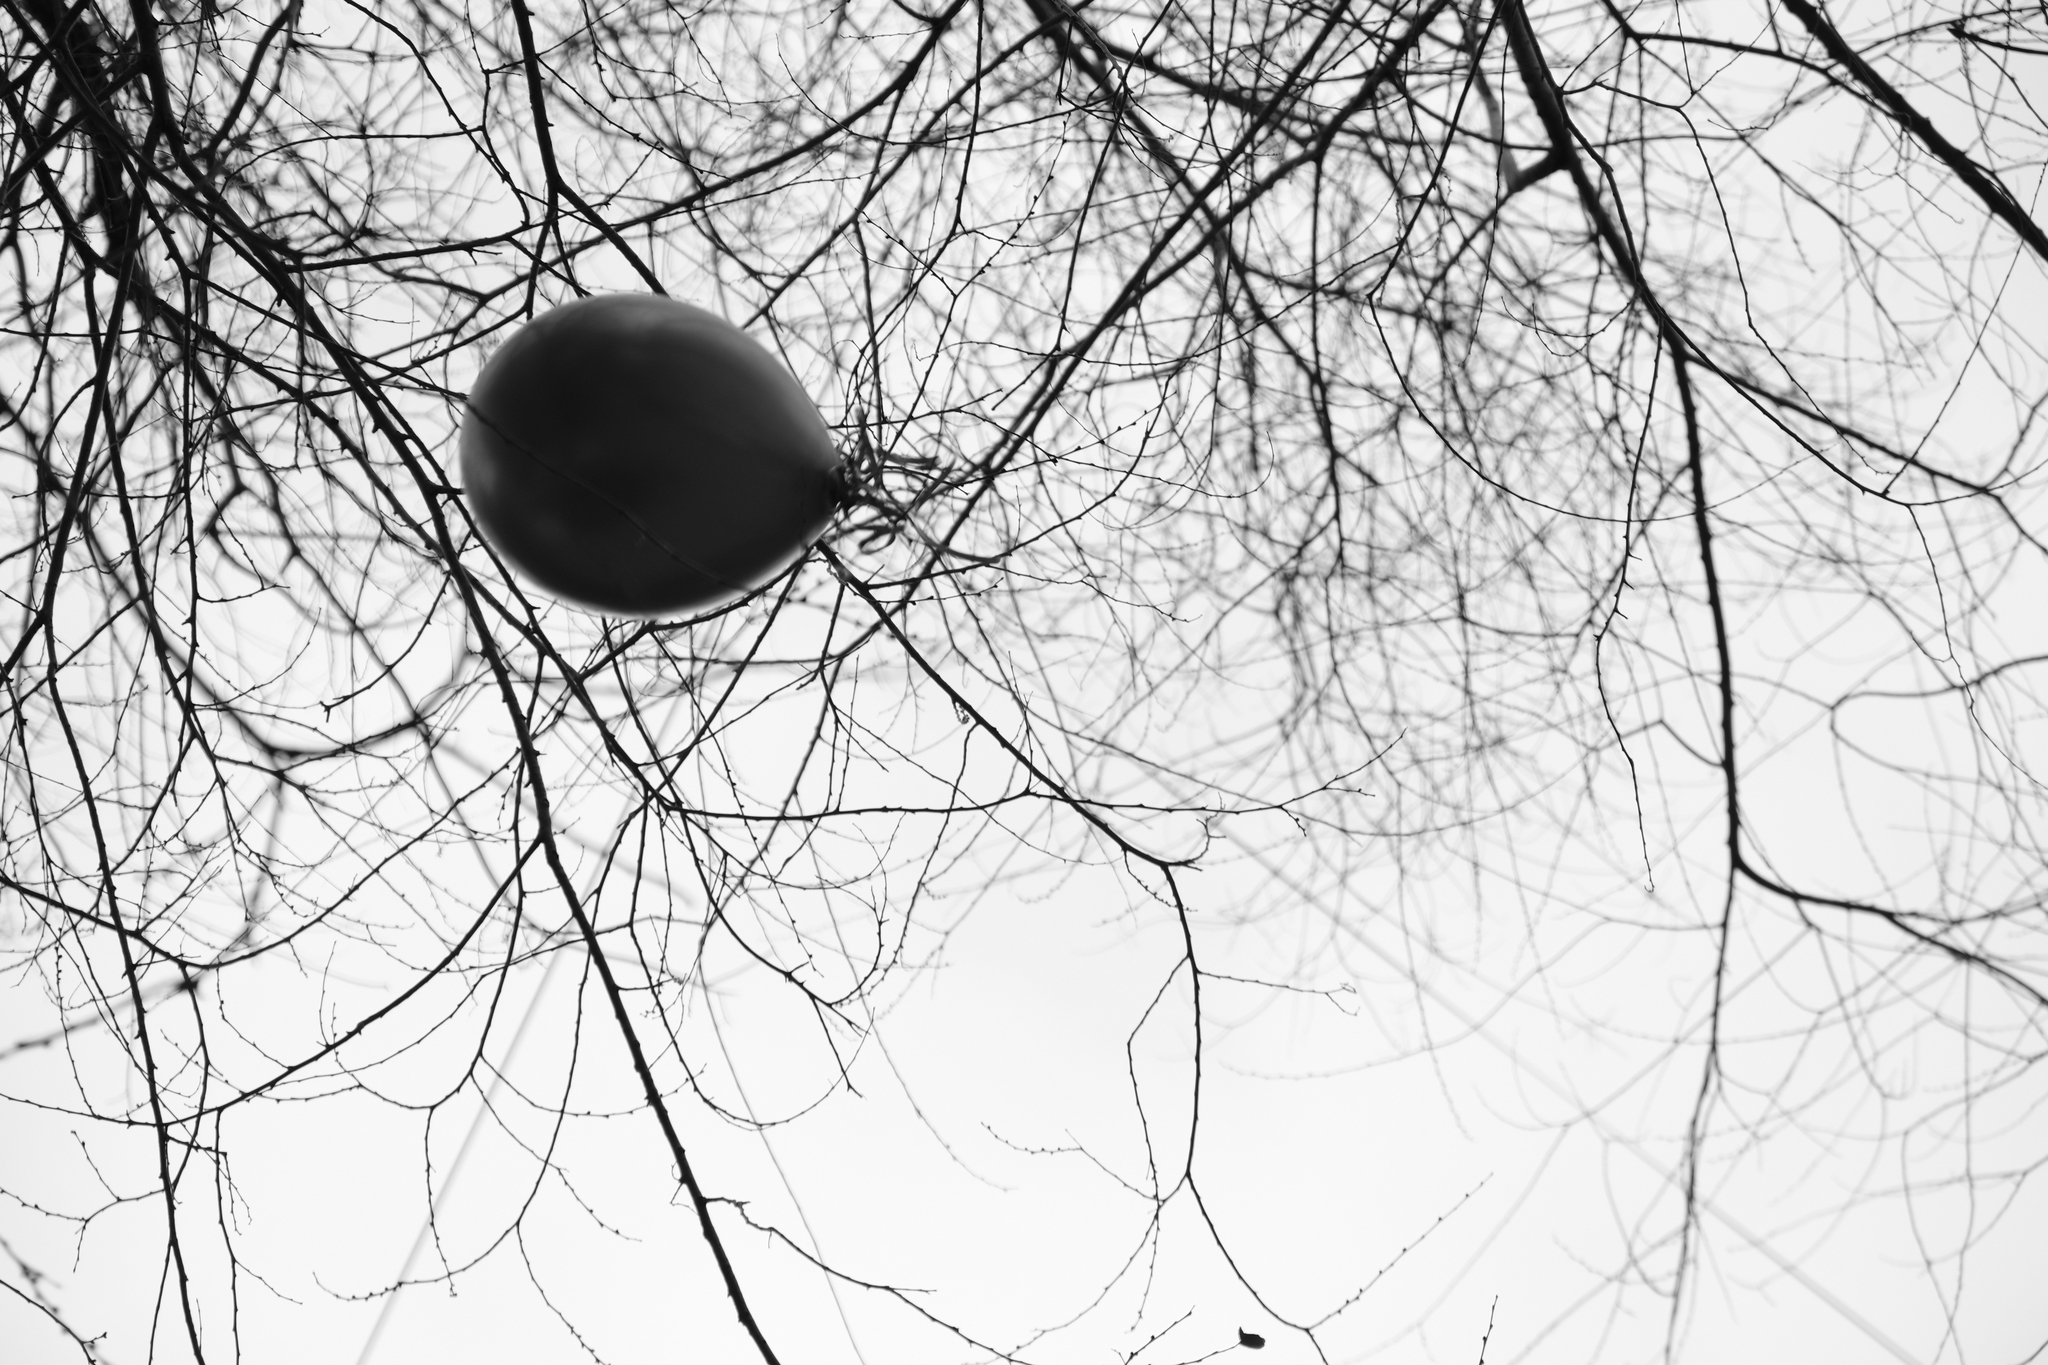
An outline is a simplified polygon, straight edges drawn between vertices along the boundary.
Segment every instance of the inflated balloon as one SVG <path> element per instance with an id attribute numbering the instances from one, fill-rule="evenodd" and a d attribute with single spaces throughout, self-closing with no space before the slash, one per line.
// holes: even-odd
<path id="1" fill-rule="evenodd" d="M 690 305 L 653 295 L 610 295 L 574 300 L 521 327 L 487 362 L 469 396 L 461 443 L 462 472 L 472 510 L 492 546 L 547 592 L 603 613 L 648 617 L 684 614 L 758 586 L 791 563 L 821 533 L 839 499 L 839 461 L 830 434 L 808 396 L 773 356 L 724 318 Z"/>

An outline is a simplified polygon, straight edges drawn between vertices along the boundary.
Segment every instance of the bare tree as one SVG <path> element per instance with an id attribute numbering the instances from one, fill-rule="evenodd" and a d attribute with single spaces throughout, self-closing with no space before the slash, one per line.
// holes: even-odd
<path id="1" fill-rule="evenodd" d="M 1991 5 L 1373 3 L 798 5 L 101 4 L 8 0 L 5 23 L 4 571 L 5 1119 L 35 1159 L 0 1158 L 0 1283 L 87 1358 L 239 1359 L 245 1311 L 283 1282 L 251 1178 L 299 1114 L 406 1124 L 418 1145 L 400 1216 L 421 1235 L 396 1278 L 326 1287 L 386 1312 L 406 1285 L 460 1286 L 517 1261 L 571 1349 L 624 1351 L 536 1265 L 526 1234 L 558 1203 L 607 1236 L 602 1143 L 621 1121 L 658 1144 L 682 1218 L 707 1253 L 677 1273 L 719 1292 L 762 1361 L 810 1358 L 821 1313 L 882 1358 L 1054 1359 L 1098 1330 L 1149 1360 L 1201 1357 L 1163 1264 L 1219 1256 L 1278 1348 L 1353 1355 L 1377 1266 L 1313 1305 L 1266 1278 L 1211 1196 L 1246 1173 L 1209 1134 L 1234 1040 L 1285 1001 L 1365 1010 L 1394 1055 L 1582 1048 L 1588 1061 L 1527 1090 L 1531 1115 L 1640 1158 L 1654 1179 L 1615 1186 L 1618 1258 L 1590 1270 L 1612 1330 L 1651 1303 L 1658 1350 L 1681 1356 L 1718 1240 L 1789 1276 L 1867 1215 L 1910 1222 L 1934 1307 L 1915 1341 L 1835 1305 L 1908 1360 L 1966 1354 L 1971 1256 L 2039 1169 L 2048 975 L 2040 675 L 2048 653 L 2043 527 L 2045 10 Z M 689 621 L 602 620 L 531 594 L 476 533 L 453 479 L 463 395 L 493 345 L 538 309 L 597 290 L 658 290 L 721 310 L 779 353 L 842 437 L 853 496 L 815 552 L 767 588 Z M 1091 1300 L 1009 1285 L 1005 1305 L 912 1290 L 887 1249 L 820 1251 L 820 1187 L 737 1153 L 758 1134 L 839 1134 L 897 1012 L 971 921 L 1070 896 L 1136 943 L 1123 1136 L 1029 1154 L 1031 1169 L 1093 1164 L 1128 1230 Z M 106 1327 L 61 1268 L 113 1222 L 155 1259 L 122 1286 L 130 1325 Z M 479 1132 L 523 1183 L 455 1241 L 434 1210 Z M 1540 1349 L 1550 1329 L 1502 1315 L 1457 1349 Z M 1729 1210 L 1796 1195 L 1797 1217 L 1752 1225 Z"/>

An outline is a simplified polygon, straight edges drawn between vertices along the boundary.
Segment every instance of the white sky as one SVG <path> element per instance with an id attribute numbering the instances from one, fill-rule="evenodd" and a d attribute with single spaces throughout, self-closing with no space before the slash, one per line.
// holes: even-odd
<path id="1" fill-rule="evenodd" d="M 1204 983 L 1198 1204 L 1183 1188 L 1155 1215 L 1145 1187 L 1184 1161 L 1193 1089 L 1192 1019 L 1179 921 L 1096 845 L 1070 869 L 1056 855 L 1084 845 L 1076 820 L 1031 806 L 1001 814 L 1018 831 L 939 871 L 897 973 L 830 1031 L 716 937 L 679 1027 L 695 1074 L 658 1060 L 701 1180 L 846 1274 L 899 1287 L 975 1335 L 1040 1365 L 1182 1365 L 1230 1350 L 1240 1326 L 1268 1337 L 1261 1365 L 1318 1358 L 1295 1324 L 1317 1322 L 1328 1359 L 1415 1362 L 1648 1362 L 1666 1349 L 1671 1247 L 1682 1135 L 1699 1075 L 1703 940 L 1684 931 L 1720 875 L 1712 791 L 1684 754 L 1684 689 L 1665 678 L 1640 694 L 1673 728 L 1640 737 L 1656 863 L 1648 890 L 1624 803 L 1573 814 L 1567 800 L 1472 834 L 1473 861 L 1373 840 L 1321 862 L 1283 815 L 1139 817 L 1120 825 L 1158 850 L 1215 840 L 1201 870 L 1183 876 Z M 318 1365 L 750 1359 L 581 953 L 571 945 L 510 971 L 484 1051 L 504 1079 L 457 1082 L 494 997 L 431 989 L 344 1054 L 374 1097 L 314 1076 L 228 1118 L 239 1297 L 229 1304 L 217 1231 L 192 1245 L 212 1343 L 232 1313 L 243 1361 Z M 1732 965 L 1731 1088 L 1704 1177 L 1698 1270 L 1677 1337 L 1684 1361 L 2021 1363 L 2048 1338 L 2048 1198 L 2036 1177 L 2047 1088 L 2037 1071 L 1961 1100 L 1998 1062 L 1913 1006 L 2028 1045 L 1992 989 L 1899 957 L 1882 929 L 1832 926 L 1862 951 L 1821 959 L 1782 910 L 1743 918 Z M 178 1314 L 160 1294 L 162 1216 L 147 1129 L 82 1131 L 60 1102 L 124 1109 L 140 1095 L 99 1029 L 52 1047 L 0 1061 L 0 1161 L 16 1206 L 0 1209 L 0 1281 L 28 1262 L 113 1362 L 185 1359 Z M 358 922 L 203 988 L 221 1064 L 246 1082 L 389 998 L 504 872 L 500 849 L 449 845 L 408 863 Z M 1746 720 L 1750 810 L 1786 875 L 1876 879 L 1911 892 L 1977 876 L 1997 858 L 1978 845 L 1951 868 L 1908 833 L 1961 828 L 1863 768 L 1837 770 L 1829 734 L 1784 697 Z M 983 1358 L 888 1295 L 832 1281 L 725 1210 L 717 1214 L 767 1332 L 785 1363 L 891 1365 Z M 1248 649 L 1149 733 L 1159 755 L 1285 788 L 1285 762 L 1243 739 L 1267 734 L 1277 663 Z M 1820 589 L 1740 621 L 1739 652 L 1759 675 L 1837 686 L 1881 657 L 1866 618 L 1821 632 L 1832 606 Z M 1007 775 L 932 692 L 911 689 L 883 640 L 859 696 L 875 731 L 986 795 Z M 1947 352 L 1921 392 L 1889 395 L 1940 451 L 1990 449 L 2020 421 L 1991 402 L 2019 381 Z M 726 749 L 737 788 L 770 793 L 806 735 L 801 695 L 733 728 Z M 1986 633 L 2013 655 L 2048 651 L 2048 579 L 2033 565 L 1990 591 Z M 1970 754 L 1968 731 L 1918 705 L 1845 718 L 1845 733 L 1900 754 Z M 548 754 L 587 887 L 618 812 L 611 793 L 568 785 L 584 770 L 572 736 Z M 1089 688 L 1088 657 L 1108 628 L 1078 611 L 1038 665 L 1076 711 L 1117 701 L 1115 678 Z M 0 1365 L 79 1359 L 25 1302 L 0 1295 Z M 238 662 L 288 670 L 298 627 L 253 601 L 236 616 Z M 54 1021 L 33 979 L 0 989 L 0 1040 L 38 1035 Z M 406 1266 L 431 1194 L 440 1232 L 410 1273 L 475 1262 L 458 1280 L 376 1297 Z M 463 635 L 443 619 L 406 669 L 417 696 L 459 664 Z M 493 762 L 506 743 L 488 697 L 452 721 L 452 750 Z M 1729 476 L 1722 514 L 1777 529 L 1769 479 Z M 302 811 L 287 827 L 313 871 L 345 882 L 347 858 Z M 377 808 L 400 828 L 447 799 L 422 776 Z M 2040 717 L 2004 717 L 2015 763 L 2042 773 Z M 873 916 L 790 908 L 811 935 L 874 933 Z M 1091 794 L 1146 798 L 1161 790 L 1108 763 L 1090 768 Z M 930 791 L 902 765 L 862 773 L 862 793 Z M 1729 471 L 1777 458 L 1723 427 Z M 1698 621 L 1647 640 L 1702 659 Z M 2039 271 L 2009 281 L 2009 316 L 2042 297 Z M 687 1083 L 767 1129 L 722 1122 L 688 1096 Z M 1927 680 L 1922 663 L 1888 655 L 1882 684 Z M 563 609 L 547 617 L 567 641 L 588 642 L 590 623 Z M 197 1180 L 187 1212 L 201 1229 L 221 1212 Z M 957 676 L 976 703 L 1001 708 L 1000 688 Z M 1396 800 L 1368 768 L 1356 802 Z M 109 1188 L 130 1200 L 71 1226 Z M 677 914 L 701 914 L 702 895 L 678 884 Z M 558 926 L 559 907 L 536 895 L 533 922 Z M 1810 265 L 1772 258 L 1773 288 Z M 403 339 L 412 321 L 395 308 L 382 330 Z"/>

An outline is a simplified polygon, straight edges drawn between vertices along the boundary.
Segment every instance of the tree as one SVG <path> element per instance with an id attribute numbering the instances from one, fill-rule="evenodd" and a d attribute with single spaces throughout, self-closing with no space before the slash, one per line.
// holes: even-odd
<path id="1" fill-rule="evenodd" d="M 6 1083 L 5 1280 L 23 1320 L 90 1359 L 274 1356 L 280 1323 L 360 1301 L 340 1353 L 405 1350 L 391 1305 L 466 1285 L 559 1323 L 543 1351 L 622 1359 L 687 1327 L 762 1358 L 1200 1358 L 1254 1327 L 1301 1359 L 1354 1356 L 1405 1321 L 1359 1253 L 1328 1256 L 1329 1283 L 1284 1282 L 1274 1250 L 1316 1207 L 1261 1225 L 1257 1191 L 1295 1164 L 1232 1127 L 1246 1069 L 1421 1059 L 1463 1113 L 1476 1075 L 1510 1115 L 1611 1154 L 1612 1243 L 1578 1304 L 1543 1300 L 1429 1350 L 1681 1355 L 1709 1349 L 1727 1295 L 1809 1289 L 1855 1332 L 1918 1360 L 2048 1331 L 1992 1275 L 2041 1165 L 2044 1022 L 2042 356 L 2043 11 L 2013 5 L 1362 3 L 679 6 L 10 2 L 6 11 L 5 696 Z M 843 438 L 854 496 L 812 556 L 766 589 L 689 621 L 600 620 L 528 593 L 476 534 L 452 478 L 463 392 L 496 342 L 549 303 L 604 289 L 660 290 L 719 309 L 779 352 Z M 1075 1050 L 1122 1071 L 1117 1123 L 1077 1136 L 954 1129 L 894 1058 L 959 942 L 1023 925 L 1061 945 L 1118 938 L 1117 968 L 1075 999 Z M 1087 1204 L 1085 1237 L 997 1222 L 920 1249 L 994 1141 L 1036 1218 Z M 1848 1301 L 1811 1267 L 1869 1245 L 1905 1246 L 1926 1305 Z M 1477 1203 L 1438 1203 L 1396 1241 L 1467 1235 Z M 493 1163 L 489 1200 L 455 1220 L 448 1185 L 465 1161 Z M 1347 1053 L 1288 1052 L 1273 1030 L 1339 1027 Z M 1413 1176 L 1308 1163 L 1315 1180 L 1382 1187 Z M 622 1311 L 633 1275 L 680 1298 Z"/>

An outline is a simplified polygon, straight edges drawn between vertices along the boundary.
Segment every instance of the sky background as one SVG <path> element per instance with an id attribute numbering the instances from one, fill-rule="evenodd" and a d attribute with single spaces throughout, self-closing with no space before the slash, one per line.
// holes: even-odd
<path id="1" fill-rule="evenodd" d="M 1595 249 L 1566 176 L 1503 198 L 1499 137 L 1541 145 L 1500 37 L 1447 8 L 1392 97 L 1356 107 L 1324 174 L 1285 176 L 1233 221 L 1238 263 L 1199 251 L 1112 326 L 1041 412 L 1035 385 L 1193 212 L 1159 147 L 1208 174 L 1246 111 L 1134 73 L 1157 146 L 1059 82 L 1017 10 L 981 7 L 947 30 L 900 5 L 539 12 L 557 166 L 633 234 L 634 261 L 771 347 L 849 448 L 872 422 L 884 493 L 930 496 L 907 529 L 870 540 L 842 529 L 766 595 L 685 628 L 637 635 L 516 586 L 453 509 L 462 394 L 528 307 L 645 283 L 619 243 L 571 215 L 574 275 L 533 268 L 541 156 L 511 14 L 418 6 L 403 24 L 311 2 L 294 45 L 259 47 L 272 17 L 225 10 L 222 41 L 176 49 L 197 113 L 220 118 L 255 63 L 234 201 L 305 248 L 303 316 L 263 273 L 183 217 L 137 258 L 159 281 L 209 249 L 210 322 L 240 355 L 130 339 L 111 381 L 134 416 L 121 466 L 158 522 L 140 555 L 212 694 L 221 767 L 192 762 L 103 497 L 22 674 L 59 674 L 78 737 L 19 689 L 0 799 L 9 875 L 77 900 L 99 886 L 75 760 L 138 852 L 115 879 L 128 907 L 198 960 L 268 946 L 187 992 L 149 966 L 150 1024 L 180 1104 L 223 1103 L 180 1187 L 210 1359 L 350 1364 L 752 1359 L 560 895 L 532 851 L 518 745 L 451 567 L 508 605 L 483 612 L 534 716 L 569 878 L 590 910 L 751 1301 L 783 1361 L 900 1365 L 1013 1357 L 1039 1365 L 1725 1361 L 2023 1365 L 2048 1342 L 2041 1012 L 1878 916 L 1740 890 L 1721 959 L 1713 926 L 1728 880 L 1714 649 L 1669 346 Z M 1749 856 L 1788 884 L 1957 915 L 1946 929 L 2038 984 L 2048 573 L 2035 534 L 2048 276 L 1934 165 L 1809 66 L 1688 49 L 1686 63 L 1601 66 L 1603 12 L 1537 8 L 1587 125 L 1650 121 L 1621 164 L 1653 270 L 1703 348 L 1895 443 L 1901 458 L 1695 370 L 1735 684 Z M 0 901 L 1 1365 L 81 1358 L 27 1299 L 44 1293 L 116 1363 L 187 1358 L 114 939 L 19 894 Z M 1891 70 L 1986 159 L 2037 167 L 2043 58 L 1948 37 L 1948 9 L 1859 6 Z M 59 474 L 86 441 L 103 274 L 0 339 Z M 993 563 L 935 577 L 836 672 L 817 662 L 876 623 L 851 581 L 889 597 L 953 516 Z M 1217 61 L 1255 86 L 1309 41 L 1256 6 L 1207 14 Z M 1687 1143 L 1710 1039 L 1720 1050 L 1687 1298 L 1671 1321 Z M 599 724 L 634 758 L 675 755 L 688 821 L 643 825 Z M 1718 43 L 1774 31 L 1761 8 L 1722 0 L 1641 15 Z M 1387 35 L 1371 25 L 1337 44 L 1312 94 L 1331 108 L 1374 69 Z M 77 277 L 48 223 L 19 238 L 17 273 L 40 288 Z M 46 469 L 7 461 L 21 540 L 48 535 Z M 307 317 L 344 339 L 389 406 L 370 422 Z M 1182 53 L 1167 16 L 1103 14 L 1109 36 Z M 0 557 L 0 585 L 30 621 L 37 556 Z M 239 434 L 222 435 L 179 355 L 221 383 Z M 590 669 L 587 712 L 541 661 L 541 643 Z M 712 930 L 703 867 L 742 885 Z M 901 110 L 875 93 L 927 49 Z M 1965 498 L 1913 459 L 1985 481 Z M 1020 751 L 1080 799 L 1020 776 Z M 84 152 L 59 187 L 90 202 Z M 446 509 L 449 544 L 414 533 Z"/>

